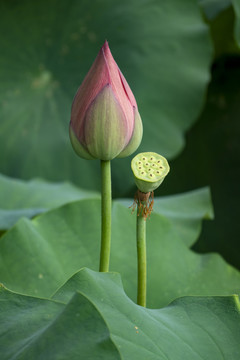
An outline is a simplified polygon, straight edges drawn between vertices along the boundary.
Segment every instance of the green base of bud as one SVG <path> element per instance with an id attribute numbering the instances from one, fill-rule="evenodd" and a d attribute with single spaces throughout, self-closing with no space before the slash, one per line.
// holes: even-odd
<path id="1" fill-rule="evenodd" d="M 75 134 L 70 125 L 69 130 L 69 134 L 71 143 L 74 150 L 78 156 L 84 159 L 90 160 L 94 159 L 85 149 L 81 144 Z"/>

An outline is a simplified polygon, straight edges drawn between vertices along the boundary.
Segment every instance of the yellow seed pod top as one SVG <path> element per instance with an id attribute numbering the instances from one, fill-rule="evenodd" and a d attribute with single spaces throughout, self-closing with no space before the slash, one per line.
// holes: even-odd
<path id="1" fill-rule="evenodd" d="M 158 188 L 168 173 L 170 169 L 169 165 L 166 159 L 162 156 L 156 153 L 152 152 L 143 152 L 145 153 L 140 153 L 133 158 L 131 162 L 131 166 L 135 179 L 136 184 L 138 188 L 141 192 L 147 193 L 153 191 Z"/>

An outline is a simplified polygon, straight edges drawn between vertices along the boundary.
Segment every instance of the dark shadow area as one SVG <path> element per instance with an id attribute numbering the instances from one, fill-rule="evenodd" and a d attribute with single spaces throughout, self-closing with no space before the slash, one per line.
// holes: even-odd
<path id="1" fill-rule="evenodd" d="M 205 221 L 200 238 L 192 249 L 202 253 L 209 252 L 218 252 L 230 263 L 240 269 L 239 253 L 240 249 L 240 208 L 239 204 L 240 198 L 240 56 L 221 57 L 212 67 L 212 80 L 209 86 L 206 104 L 200 118 L 186 136 L 186 146 L 182 154 L 175 160 L 170 163 L 171 171 L 166 180 L 165 186 L 159 189 L 157 195 L 164 195 L 183 192 L 210 185 L 215 214 L 215 221 Z"/>

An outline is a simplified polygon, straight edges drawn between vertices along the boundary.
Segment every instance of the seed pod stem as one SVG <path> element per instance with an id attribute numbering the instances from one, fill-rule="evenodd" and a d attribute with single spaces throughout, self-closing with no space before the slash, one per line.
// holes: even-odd
<path id="1" fill-rule="evenodd" d="M 138 269 L 138 279 L 137 300 L 137 304 L 146 307 L 146 302 L 147 282 L 147 268 L 146 245 L 146 218 L 145 218 L 143 213 L 139 207 L 139 203 L 138 201 L 137 222 L 137 247 Z"/>
<path id="2" fill-rule="evenodd" d="M 162 182 L 169 171 L 169 166 L 167 160 L 162 156 L 153 152 L 147 152 L 136 155 L 131 162 L 131 166 L 138 190 L 135 196 L 133 206 L 132 204 L 133 212 L 137 204 L 137 247 L 138 269 L 138 279 L 137 304 L 146 307 L 147 279 L 147 267 L 146 244 L 146 220 L 150 215 L 153 208 L 154 199 L 154 190 L 157 189 Z"/>

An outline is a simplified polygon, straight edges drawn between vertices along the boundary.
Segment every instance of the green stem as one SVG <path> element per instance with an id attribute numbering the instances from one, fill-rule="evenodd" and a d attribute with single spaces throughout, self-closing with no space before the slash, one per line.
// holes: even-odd
<path id="1" fill-rule="evenodd" d="M 101 218 L 102 223 L 101 234 L 101 246 L 100 259 L 100 263 L 99 272 L 108 272 L 109 270 L 110 251 L 111 241 L 111 208 L 112 204 L 111 193 L 111 165 L 110 161 L 105 161 L 101 160 L 101 195 L 102 193 L 101 210 L 102 215 Z"/>
<path id="2" fill-rule="evenodd" d="M 137 300 L 137 304 L 146 307 L 146 298 L 147 276 L 147 268 L 146 247 L 146 220 L 143 215 L 142 212 L 138 212 L 137 221 L 137 246 L 138 268 L 138 281 Z"/>

